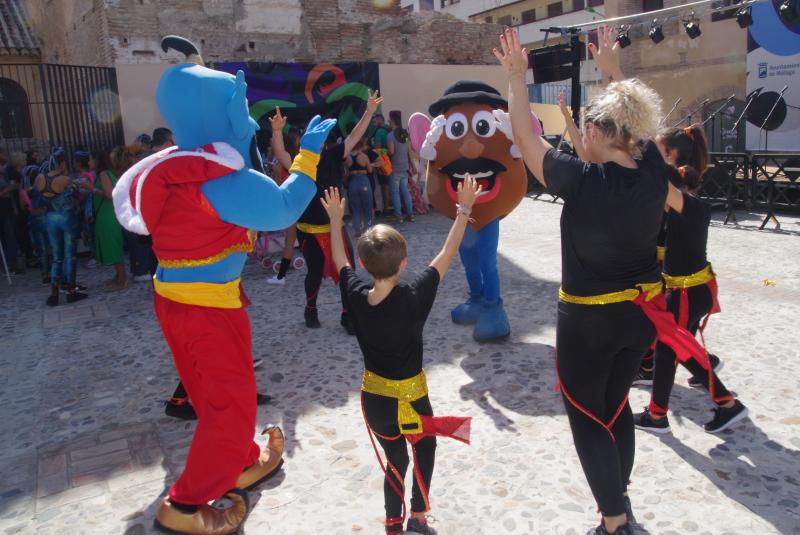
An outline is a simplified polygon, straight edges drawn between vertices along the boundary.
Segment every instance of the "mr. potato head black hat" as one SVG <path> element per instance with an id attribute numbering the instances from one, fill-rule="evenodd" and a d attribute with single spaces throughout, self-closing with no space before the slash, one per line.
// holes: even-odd
<path id="1" fill-rule="evenodd" d="M 467 102 L 472 103 L 484 104 L 501 107 L 507 109 L 508 105 L 507 101 L 495 88 L 481 81 L 463 80 L 455 83 L 445 90 L 444 95 L 429 107 L 429 113 L 433 118 L 445 112 L 450 108 L 458 104 Z"/>

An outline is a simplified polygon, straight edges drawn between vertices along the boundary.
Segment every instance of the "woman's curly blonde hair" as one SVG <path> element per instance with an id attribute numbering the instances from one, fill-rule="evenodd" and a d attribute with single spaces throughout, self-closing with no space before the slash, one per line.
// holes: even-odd
<path id="1" fill-rule="evenodd" d="M 639 142 L 655 138 L 659 131 L 659 124 L 663 116 L 661 97 L 651 88 L 639 80 L 634 78 L 611 83 L 599 94 L 592 99 L 586 109 L 584 120 L 600 128 L 605 135 L 616 139 L 620 147 L 632 152 Z"/>

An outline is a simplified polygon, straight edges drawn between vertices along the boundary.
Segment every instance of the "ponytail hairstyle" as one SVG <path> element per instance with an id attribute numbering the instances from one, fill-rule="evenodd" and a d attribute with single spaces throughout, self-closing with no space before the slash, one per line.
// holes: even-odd
<path id="1" fill-rule="evenodd" d="M 708 166 L 709 155 L 708 154 L 708 144 L 704 131 L 700 125 L 696 124 L 685 128 L 673 128 L 664 132 L 659 136 L 659 140 L 665 147 L 669 151 L 676 151 L 675 166 L 680 167 L 688 165 L 694 168 L 698 173 L 702 174 Z"/>
<path id="2" fill-rule="evenodd" d="M 59 146 L 52 149 L 47 160 L 42 165 L 40 168 L 40 173 L 45 174 L 57 169 L 66 162 L 66 152 L 64 148 Z"/>
<path id="3" fill-rule="evenodd" d="M 673 185 L 679 189 L 694 192 L 702 185 L 702 175 L 695 169 L 691 166 L 687 165 L 677 167 L 666 165 L 669 180 Z"/>

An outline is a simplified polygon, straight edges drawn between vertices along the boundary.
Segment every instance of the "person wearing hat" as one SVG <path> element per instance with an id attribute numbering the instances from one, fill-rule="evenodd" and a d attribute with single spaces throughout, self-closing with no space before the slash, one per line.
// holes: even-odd
<path id="1" fill-rule="evenodd" d="M 469 299 L 450 312 L 455 323 L 473 326 L 473 338 L 480 342 L 506 338 L 510 333 L 510 324 L 503 306 L 497 262 L 497 250 L 499 239 L 499 222 L 519 204 L 527 190 L 527 177 L 520 153 L 512 137 L 507 102 L 494 87 L 480 81 L 461 80 L 450 86 L 440 98 L 428 108 L 433 120 L 421 113 L 414 114 L 409 121 L 412 145 L 428 163 L 427 190 L 431 204 L 438 210 L 452 218 L 458 213 L 457 190 L 467 175 L 472 175 L 484 189 L 481 196 L 476 200 L 469 225 L 459 251 L 469 287 Z"/>

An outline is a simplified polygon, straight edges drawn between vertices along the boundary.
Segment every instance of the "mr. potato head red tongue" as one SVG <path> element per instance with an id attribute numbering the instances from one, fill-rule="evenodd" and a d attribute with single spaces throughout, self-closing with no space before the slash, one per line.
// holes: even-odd
<path id="1" fill-rule="evenodd" d="M 429 108 L 435 118 L 431 121 L 421 114 L 415 114 L 409 122 L 412 142 L 428 162 L 426 187 L 431 204 L 438 210 L 452 218 L 456 217 L 457 186 L 470 173 L 482 187 L 483 191 L 472 208 L 472 229 L 479 230 L 492 221 L 507 215 L 519 204 L 527 189 L 527 176 L 518 150 L 511 138 L 511 128 L 505 99 L 492 87 L 482 82 L 462 81 L 450 87 L 441 98 Z M 420 134 L 425 136 L 424 142 Z"/>

